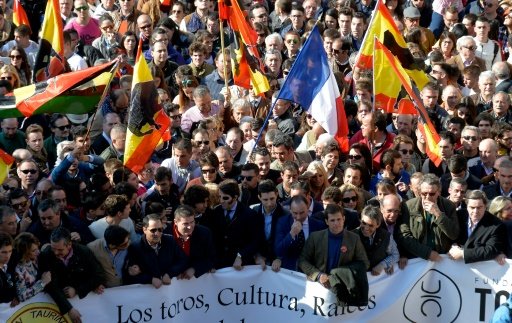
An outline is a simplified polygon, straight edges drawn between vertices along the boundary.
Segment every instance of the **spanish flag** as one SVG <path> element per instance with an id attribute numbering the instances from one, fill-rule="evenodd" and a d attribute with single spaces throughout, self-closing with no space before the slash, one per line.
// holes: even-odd
<path id="1" fill-rule="evenodd" d="M 421 100 L 413 89 L 413 86 L 410 79 L 405 70 L 400 64 L 397 58 L 377 39 L 375 39 L 375 50 L 374 54 L 376 60 L 386 60 L 389 62 L 387 74 L 387 80 L 391 82 L 396 89 L 395 80 L 396 78 L 398 80 L 416 104 L 416 108 L 419 115 L 418 121 L 418 126 L 424 137 L 426 142 L 426 151 L 428 156 L 436 166 L 440 165 L 442 161 L 438 145 L 440 138 L 435 129 Z"/>
<path id="2" fill-rule="evenodd" d="M 151 156 L 155 148 L 170 125 L 170 120 L 158 102 L 158 96 L 156 87 L 148 65 L 142 53 L 142 40 L 141 38 L 138 50 L 136 63 L 134 67 L 133 81 L 132 85 L 130 109 L 128 119 L 128 127 L 124 158 L 124 165 L 136 173 L 139 174 Z"/>
<path id="3" fill-rule="evenodd" d="M 63 23 L 60 12 L 59 1 L 57 0 L 48 0 L 46 7 L 44 18 L 41 29 L 41 35 L 38 53 L 37 54 L 34 67 L 33 80 L 34 83 L 43 81 L 47 79 L 70 71 L 69 67 L 65 61 L 63 50 L 64 52 L 63 42 Z"/>
<path id="4" fill-rule="evenodd" d="M 13 5 L 13 22 L 15 26 L 25 25 L 30 27 L 30 24 L 26 13 L 20 2 L 20 0 L 14 0 Z"/>
<path id="5" fill-rule="evenodd" d="M 412 79 L 420 90 L 430 81 L 424 71 L 418 66 L 409 50 L 403 37 L 400 33 L 390 13 L 384 4 L 382 0 L 377 0 L 377 4 L 372 16 L 369 26 L 362 43 L 357 61 L 356 66 L 363 69 L 372 69 L 372 61 L 374 46 L 374 39 L 376 38 L 390 50 L 397 58 L 403 68 Z"/>
<path id="6" fill-rule="evenodd" d="M 12 164 L 14 163 L 15 159 L 10 155 L 1 149 L 0 150 L 0 183 L 3 183 L 4 181 L 7 177 Z"/>
<path id="7" fill-rule="evenodd" d="M 231 45 L 232 51 L 232 68 L 234 83 L 244 88 L 249 89 L 251 84 L 256 95 L 266 92 L 271 88 L 267 78 L 261 71 L 263 67 L 257 48 L 257 40 L 258 36 L 255 30 L 249 24 L 244 13 L 239 6 L 237 1 L 233 0 L 230 7 L 223 2 L 225 1 L 220 1 L 219 4 L 221 11 L 220 15 L 225 18 L 226 12 L 226 8 L 229 8 L 228 22 L 233 32 L 233 41 Z"/>
<path id="8" fill-rule="evenodd" d="M 35 114 L 54 113 L 63 113 L 83 114 L 94 111 L 105 91 L 109 86 L 112 79 L 116 72 L 118 64 L 116 60 L 105 64 L 74 72 L 63 74 L 39 83 L 15 89 L 13 92 L 0 97 L 0 118 L 21 117 L 28 117 Z"/>

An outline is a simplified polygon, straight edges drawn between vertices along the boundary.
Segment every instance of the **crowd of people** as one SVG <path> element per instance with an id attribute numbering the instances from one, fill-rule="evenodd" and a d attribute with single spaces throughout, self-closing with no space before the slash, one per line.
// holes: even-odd
<path id="1" fill-rule="evenodd" d="M 230 266 L 238 270 L 252 264 L 278 271 L 282 268 L 300 271 L 335 293 L 340 304 L 367 304 L 368 284 L 366 275 L 392 275 L 397 269 L 406 270 L 408 259 L 418 257 L 439 262 L 446 253 L 454 261 L 473 262 L 495 260 L 501 266 L 512 253 L 512 129 L 511 92 L 512 4 L 509 0 L 432 0 L 383 0 L 417 63 L 429 75 L 430 81 L 421 91 L 421 99 L 439 136 L 440 165 L 436 165 L 426 155 L 426 142 L 413 114 L 385 113 L 373 107 L 372 70 L 361 70 L 354 64 L 376 3 L 372 0 L 240 1 L 248 22 L 257 34 L 257 48 L 271 89 L 263 94 L 234 85 L 230 44 L 235 43 L 229 27 L 220 28 L 216 2 L 209 0 L 163 2 L 155 0 L 58 0 L 64 27 L 64 55 L 71 72 L 120 58 L 121 66 L 105 101 L 91 114 L 48 114 L 1 120 L 0 148 L 16 159 L 0 190 L 0 301 L 13 306 L 45 291 L 74 322 L 80 322 L 81 313 L 67 299 L 127 284 L 151 284 L 156 288 L 170 284 L 173 278 L 188 279 Z M 301 105 L 276 98 L 307 36 L 315 25 L 321 31 L 325 50 L 344 99 L 350 142 L 349 153 L 341 151 L 338 143 Z M 171 120 L 171 139 L 157 146 L 139 175 L 123 166 L 133 69 L 139 45 L 148 62 L 158 93 L 157 99 Z M 0 0 L 0 91 L 2 95 L 32 83 L 40 29 L 46 4 L 40 1 L 21 0 L 31 25 L 13 26 L 12 9 Z"/>

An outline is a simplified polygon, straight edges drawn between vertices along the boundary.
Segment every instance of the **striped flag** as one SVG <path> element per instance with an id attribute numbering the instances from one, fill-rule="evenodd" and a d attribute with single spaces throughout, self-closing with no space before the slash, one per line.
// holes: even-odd
<path id="1" fill-rule="evenodd" d="M 19 0 L 14 0 L 13 3 L 13 22 L 15 26 L 25 25 L 30 27 L 30 23 L 28 19 L 27 15 Z"/>
<path id="2" fill-rule="evenodd" d="M 46 7 L 44 18 L 41 29 L 41 33 L 39 47 L 34 66 L 33 81 L 35 83 L 43 81 L 47 79 L 70 71 L 69 67 L 65 61 L 64 55 L 63 38 L 63 23 L 60 12 L 59 1 L 57 0 L 48 0 Z"/>
<path id="3" fill-rule="evenodd" d="M 424 71 L 416 64 L 414 58 L 407 47 L 404 39 L 397 27 L 389 11 L 384 4 L 382 0 L 377 0 L 377 3 L 361 46 L 356 64 L 357 67 L 364 69 L 372 69 L 372 59 L 374 47 L 374 39 L 376 38 L 390 50 L 397 58 L 403 68 L 412 79 L 420 90 L 430 81 Z"/>
<path id="4" fill-rule="evenodd" d="M 117 69 L 117 61 L 113 61 L 105 64 L 74 72 L 63 74 L 39 83 L 15 89 L 13 92 L 0 97 L 0 118 L 21 117 L 23 116 L 28 117 L 36 114 L 53 113 L 57 112 L 62 113 L 83 114 L 94 111 L 104 92 L 108 87 Z"/>
<path id="5" fill-rule="evenodd" d="M 131 94 L 131 101 L 128 119 L 128 126 L 124 158 L 124 165 L 136 173 L 140 173 L 151 156 L 155 148 L 170 126 L 170 120 L 158 102 L 158 97 L 157 90 L 147 63 L 142 54 L 142 40 L 141 38 L 138 50 L 136 63 L 134 69 L 133 80 Z"/>
<path id="6" fill-rule="evenodd" d="M 422 102 L 418 97 L 412 86 L 411 81 L 404 68 L 400 64 L 397 58 L 377 39 L 375 39 L 375 50 L 374 54 L 377 58 L 389 61 L 389 65 L 387 77 L 388 80 L 394 79 L 398 79 L 409 95 L 416 104 L 416 108 L 419 115 L 418 120 L 418 127 L 425 139 L 426 143 L 426 149 L 427 155 L 436 166 L 440 165 L 442 161 L 440 151 L 438 145 L 440 138 L 435 129 Z"/>
<path id="7" fill-rule="evenodd" d="M 3 183 L 4 181 L 7 177 L 12 164 L 14 163 L 15 159 L 10 155 L 1 149 L 0 150 L 0 183 Z"/>
<path id="8" fill-rule="evenodd" d="M 348 125 L 342 98 L 333 72 L 324 49 L 322 40 L 317 26 L 315 26 L 300 52 L 289 73 L 278 95 L 278 99 L 288 100 L 299 104 L 306 109 L 319 124 L 330 134 L 334 136 L 340 144 L 341 151 L 348 152 Z"/>

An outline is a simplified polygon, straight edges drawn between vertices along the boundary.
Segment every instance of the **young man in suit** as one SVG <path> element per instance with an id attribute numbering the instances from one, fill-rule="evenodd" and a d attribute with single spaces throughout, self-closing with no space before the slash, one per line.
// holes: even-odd
<path id="1" fill-rule="evenodd" d="M 507 235 L 505 226 L 501 220 L 486 211 L 488 200 L 483 191 L 479 190 L 473 190 L 468 193 L 466 197 L 468 214 L 467 218 L 461 220 L 460 226 L 461 230 L 457 242 L 460 245 L 453 245 L 447 254 L 454 260 L 458 260 L 463 259 L 465 263 L 470 263 L 495 259 L 503 266 L 505 263 L 505 254 L 507 251 Z M 501 257 L 497 256 L 504 255 Z"/>

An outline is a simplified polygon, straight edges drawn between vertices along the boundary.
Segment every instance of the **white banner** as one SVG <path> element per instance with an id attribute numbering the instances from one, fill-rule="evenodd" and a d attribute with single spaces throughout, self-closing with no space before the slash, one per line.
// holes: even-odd
<path id="1" fill-rule="evenodd" d="M 415 259 L 403 271 L 397 270 L 390 276 L 383 274 L 377 277 L 370 276 L 369 303 L 367 307 L 336 307 L 334 295 L 317 283 L 306 281 L 304 274 L 284 270 L 278 273 L 255 266 L 247 267 L 239 272 L 229 268 L 188 281 L 174 279 L 171 285 L 156 289 L 149 285 L 135 285 L 109 289 L 102 295 L 91 293 L 84 299 L 80 300 L 76 297 L 70 301 L 82 315 L 83 322 L 105 323 L 160 322 L 207 322 L 230 323 L 277 322 L 336 322 L 395 322 L 489 322 L 496 305 L 504 302 L 512 290 L 512 261 L 502 266 L 493 261 L 468 265 L 445 258 L 441 262 L 436 263 Z M 68 318 L 60 316 L 56 307 L 47 295 L 41 294 L 11 309 L 5 304 L 0 305 L 0 322 L 69 322 Z"/>

